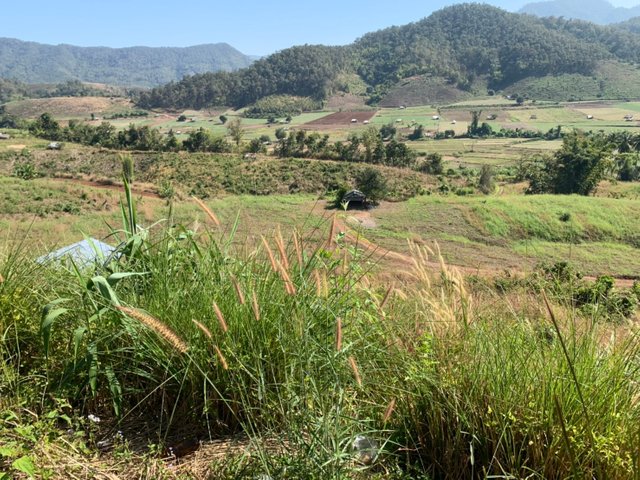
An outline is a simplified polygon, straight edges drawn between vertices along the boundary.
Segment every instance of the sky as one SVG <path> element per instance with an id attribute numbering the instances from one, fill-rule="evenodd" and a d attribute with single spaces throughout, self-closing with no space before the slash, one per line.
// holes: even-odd
<path id="1" fill-rule="evenodd" d="M 456 2 L 452 0 L 326 0 L 319 2 L 300 0 L 275 0 L 271 2 L 255 0 L 191 0 L 186 2 L 158 0 L 56 0 L 31 0 L 27 2 L 6 1 L 0 10 L 1 25 L 0 36 L 49 44 L 68 44 L 82 46 L 126 47 L 131 46 L 172 46 L 181 47 L 209 43 L 226 42 L 247 55 L 265 55 L 295 45 L 308 44 L 345 45 L 366 33 L 393 25 L 401 25 L 418 20 L 443 7 Z M 511 11 L 518 11 L 528 0 L 491 0 L 487 2 Z M 612 0 L 615 6 L 631 6 L 637 4 L 639 0 Z"/>

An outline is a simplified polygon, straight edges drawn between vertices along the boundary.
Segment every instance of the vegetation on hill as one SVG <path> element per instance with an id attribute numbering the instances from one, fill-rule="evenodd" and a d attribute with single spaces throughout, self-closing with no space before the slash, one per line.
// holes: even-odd
<path id="1" fill-rule="evenodd" d="M 393 86 L 410 77 L 441 78 L 440 86 L 469 92 L 476 84 L 491 89 L 501 89 L 525 78 L 565 75 L 591 76 L 603 60 L 637 62 L 640 49 L 640 36 L 626 29 L 558 19 L 540 19 L 526 15 L 513 14 L 488 5 L 462 4 L 443 9 L 418 22 L 370 33 L 346 47 L 299 46 L 282 51 L 261 60 L 246 69 L 230 74 L 225 73 L 196 75 L 142 94 L 139 102 L 143 107 L 195 108 L 216 105 L 246 106 L 265 96 L 280 94 L 304 96 L 322 99 L 335 90 L 344 87 L 344 76 L 356 74 L 367 84 L 366 94 L 372 102 L 379 101 Z"/>
<path id="2" fill-rule="evenodd" d="M 608 174 L 614 173 L 621 181 L 632 181 L 640 179 L 640 136 L 624 132 L 605 135 L 600 133 L 588 135 L 575 132 L 564 137 L 562 148 L 553 154 L 535 156 L 521 164 L 519 176 L 530 183 L 527 193 L 535 193 L 578 194 L 587 195 L 593 192 L 604 177 Z"/>
<path id="3" fill-rule="evenodd" d="M 134 47 L 117 49 L 102 47 L 79 47 L 68 45 L 60 45 L 54 46 L 0 37 L 0 78 L 8 78 L 30 83 L 54 83 L 77 80 L 127 86 L 149 87 L 180 79 L 187 75 L 219 70 L 230 71 L 245 67 L 252 63 L 252 59 L 225 43 L 193 46 L 185 48 L 166 48 Z"/>
<path id="4" fill-rule="evenodd" d="M 86 96 L 99 97 L 124 96 L 134 93 L 130 90 L 112 86 L 89 84 L 81 82 L 77 80 L 71 80 L 61 83 L 53 85 L 45 84 L 29 84 L 13 80 L 7 80 L 0 78 L 0 104 L 21 99 L 32 98 L 69 97 L 88 97 Z"/>

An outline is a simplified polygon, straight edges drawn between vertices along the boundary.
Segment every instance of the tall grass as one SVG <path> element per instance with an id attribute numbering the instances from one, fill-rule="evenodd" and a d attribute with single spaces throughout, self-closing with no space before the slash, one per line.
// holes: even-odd
<path id="1" fill-rule="evenodd" d="M 88 270 L 34 264 L 25 252 L 16 251 L 0 262 L 0 350 L 2 374 L 0 409 L 28 408 L 43 413 L 62 398 L 76 415 L 94 414 L 123 423 L 139 417 L 153 424 L 160 442 L 179 429 L 205 440 L 243 431 L 262 446 L 245 469 L 277 478 L 341 478 L 357 476 L 364 467 L 387 477 L 464 478 L 630 478 L 639 474 L 640 425 L 638 360 L 640 351 L 633 326 L 624 337 L 603 341 L 599 319 L 586 320 L 562 308 L 544 318 L 525 318 L 499 305 L 488 311 L 477 307 L 461 275 L 441 262 L 441 269 L 433 272 L 429 258 L 439 253 L 414 247 L 410 282 L 394 287 L 372 288 L 366 258 L 333 230 L 320 247 L 298 234 L 266 233 L 256 248 L 239 254 L 208 211 L 212 226 L 196 232 L 168 222 L 148 231 L 137 226 L 124 207 L 119 254 Z M 359 464 L 351 446 L 358 434 L 374 440 L 381 447 L 372 467 Z"/>

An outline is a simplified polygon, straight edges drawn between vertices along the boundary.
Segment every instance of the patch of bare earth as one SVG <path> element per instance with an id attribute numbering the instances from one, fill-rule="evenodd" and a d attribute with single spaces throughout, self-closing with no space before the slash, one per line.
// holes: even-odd
<path id="1" fill-rule="evenodd" d="M 332 127 L 363 123 L 363 122 L 368 121 L 375 116 L 376 112 L 375 110 L 370 110 L 368 111 L 361 111 L 337 112 L 304 124 L 305 126 L 316 127 Z"/>
<path id="2" fill-rule="evenodd" d="M 342 92 L 329 97 L 326 104 L 328 109 L 335 110 L 348 110 L 361 109 L 366 108 L 365 98 L 361 96 L 353 94 Z"/>

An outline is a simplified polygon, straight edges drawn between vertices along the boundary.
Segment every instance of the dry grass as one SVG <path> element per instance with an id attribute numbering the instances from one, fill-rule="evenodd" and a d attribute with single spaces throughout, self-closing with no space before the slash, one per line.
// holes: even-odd
<path id="1" fill-rule="evenodd" d="M 164 323 L 148 314 L 138 310 L 128 307 L 116 306 L 117 309 L 126 315 L 137 320 L 150 329 L 156 332 L 159 336 L 163 338 L 177 350 L 181 353 L 185 353 L 188 351 L 188 347 L 185 341 L 183 340 Z"/>

